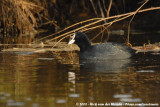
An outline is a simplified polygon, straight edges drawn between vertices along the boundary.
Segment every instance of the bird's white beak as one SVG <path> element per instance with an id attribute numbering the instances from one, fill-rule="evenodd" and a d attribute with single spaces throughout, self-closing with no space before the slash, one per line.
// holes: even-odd
<path id="1" fill-rule="evenodd" d="M 74 34 L 72 39 L 69 41 L 68 45 L 73 44 L 75 41 L 75 34 Z"/>

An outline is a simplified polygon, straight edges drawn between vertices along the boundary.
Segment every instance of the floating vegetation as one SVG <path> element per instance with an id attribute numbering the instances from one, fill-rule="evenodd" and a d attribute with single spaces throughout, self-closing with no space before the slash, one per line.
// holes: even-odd
<path id="1" fill-rule="evenodd" d="M 36 58 L 39 60 L 54 60 L 54 58 Z"/>

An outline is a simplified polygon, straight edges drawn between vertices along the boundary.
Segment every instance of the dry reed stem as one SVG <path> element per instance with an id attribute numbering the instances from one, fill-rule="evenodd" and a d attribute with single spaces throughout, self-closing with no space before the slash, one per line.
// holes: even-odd
<path id="1" fill-rule="evenodd" d="M 42 38 L 38 40 L 31 42 L 34 43 L 39 41 L 50 37 L 61 33 L 62 32 L 67 30 L 71 28 L 79 25 L 82 24 L 92 21 L 102 19 L 100 18 L 94 18 L 80 22 L 74 24 L 62 30 L 55 33 Z M 60 38 L 58 37 L 56 38 L 55 36 L 55 39 Z M 68 32 L 67 34 L 69 34 Z M 61 35 L 60 37 L 62 37 Z M 75 32 L 76 32 L 76 31 L 75 30 Z"/>
<path id="2" fill-rule="evenodd" d="M 133 15 L 132 14 L 127 16 L 126 16 L 115 20 L 104 24 L 93 27 L 87 28 L 87 30 L 83 30 L 83 31 L 92 30 L 103 26 L 112 24 L 116 22 L 120 21 L 129 17 Z"/>
<path id="3" fill-rule="evenodd" d="M 132 17 L 129 23 L 128 27 L 128 31 L 126 44 L 131 45 L 129 41 L 130 28 L 130 25 L 138 11 L 150 0 L 146 0 L 135 12 Z"/>
<path id="4" fill-rule="evenodd" d="M 136 13 L 140 13 L 153 10 L 157 10 L 160 9 L 160 7 L 150 7 L 152 8 L 142 9 L 144 10 L 139 10 L 139 7 L 136 11 L 123 14 L 113 16 L 105 18 L 95 18 L 87 20 L 80 22 L 79 22 L 68 27 L 63 30 L 60 31 L 51 35 L 45 37 L 38 40 L 36 41 L 39 41 L 52 36 L 55 35 L 56 35 L 65 31 L 68 29 L 79 25 L 82 24 L 92 21 L 94 21 L 90 23 L 81 27 L 75 29 L 68 32 L 62 34 L 56 37 L 54 37 L 54 38 L 47 41 L 48 42 L 55 40 L 57 40 L 57 39 L 67 35 L 67 36 L 68 37 L 77 31 L 82 30 L 82 31 L 86 31 L 94 29 L 101 27 L 105 25 L 107 25 L 120 21 L 136 14 Z M 119 18 L 117 19 L 112 21 L 104 24 L 103 25 L 99 25 L 92 27 L 90 27 L 101 22 L 105 20 L 113 19 L 115 18 Z M 67 37 L 64 37 L 64 38 L 59 40 L 63 40 L 65 38 Z M 36 42 L 35 40 L 34 42 Z M 59 41 L 58 42 L 59 44 Z"/>
<path id="5" fill-rule="evenodd" d="M 3 16 L 0 19 L 0 21 L 1 19 L 4 27 L 4 30 L 6 30 L 6 32 L 11 29 L 12 29 L 12 30 L 17 28 L 18 29 L 22 32 L 24 31 L 28 31 L 34 29 L 34 28 L 37 24 L 36 19 L 34 16 L 34 14 L 39 12 L 43 10 L 44 8 L 34 4 L 34 3 L 28 1 L 22 0 L 1 0 L 0 7 L 1 7 L 0 12 L 0 16 Z"/>
<path id="6" fill-rule="evenodd" d="M 103 7 L 106 13 L 107 13 L 106 5 L 105 4 L 105 0 L 101 1 L 103 2 Z"/>
<path id="7" fill-rule="evenodd" d="M 111 8 L 112 4 L 112 0 L 110 0 L 110 1 L 107 13 L 107 17 L 111 16 L 109 15 Z"/>
<path id="8" fill-rule="evenodd" d="M 99 0 L 98 0 L 98 4 L 100 11 L 102 19 L 103 18 L 105 18 L 105 17 L 101 4 Z M 105 22 L 105 21 L 104 20 L 104 22 Z"/>
<path id="9" fill-rule="evenodd" d="M 76 29 L 63 34 L 50 40 L 49 40 L 45 42 L 49 42 L 57 39 L 64 36 L 69 34 L 73 34 L 75 32 L 80 30 L 85 31 L 93 29 L 98 28 L 102 26 L 107 25 L 113 23 L 113 22 L 106 23 L 102 25 L 95 26 L 95 27 L 87 28 L 87 27 L 91 26 L 92 25 L 96 24 L 105 20 L 107 18 L 100 18 L 100 20 L 93 22 L 90 24 L 88 24 Z M 86 28 L 88 29 L 84 30 L 82 29 Z M 129 16 L 130 16 L 130 15 L 129 14 Z"/>
<path id="10" fill-rule="evenodd" d="M 118 20 L 112 21 L 113 22 L 106 23 L 102 25 L 96 26 L 95 27 L 92 27 L 82 31 L 86 31 L 91 29 L 95 29 L 101 27 L 102 26 L 113 24 L 113 23 L 127 18 L 127 17 L 130 17 L 131 15 L 129 15 L 120 19 L 117 19 Z M 72 33 L 69 32 L 69 33 L 68 32 L 61 35 L 60 35 L 62 38 L 53 47 L 57 45 L 58 43 L 60 43 L 60 41 L 62 41 L 64 39 L 70 36 L 71 34 L 73 35 L 74 32 Z M 55 37 L 55 38 L 52 39 L 45 42 L 50 42 L 50 41 L 53 41 L 53 39 L 57 38 L 56 39 L 58 39 L 59 37 L 58 38 Z M 70 34 L 70 35 L 64 36 L 65 35 L 68 33 L 68 34 Z M 79 29 L 79 28 L 78 28 Z M 64 36 L 64 37 L 63 36 Z"/>
<path id="11" fill-rule="evenodd" d="M 97 38 L 100 34 L 109 28 L 113 23 L 111 23 L 106 27 L 103 25 L 104 28 L 103 31 L 102 31 L 92 38 L 90 41 L 92 41 Z M 115 19 L 116 20 L 119 18 Z"/>
<path id="12" fill-rule="evenodd" d="M 98 15 L 94 4 L 93 0 L 90 0 L 92 6 L 95 14 Z"/>

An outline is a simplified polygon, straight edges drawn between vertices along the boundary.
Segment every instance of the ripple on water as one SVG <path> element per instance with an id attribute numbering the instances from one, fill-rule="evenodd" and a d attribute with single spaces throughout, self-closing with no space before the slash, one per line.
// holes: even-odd
<path id="1" fill-rule="evenodd" d="M 69 94 L 69 97 L 77 98 L 81 96 L 78 94 Z"/>
<path id="2" fill-rule="evenodd" d="M 116 94 L 112 97 L 117 98 L 119 98 L 121 102 L 140 102 L 143 101 L 139 98 L 132 98 L 132 95 L 130 94 Z"/>
<path id="3" fill-rule="evenodd" d="M 0 92 L 0 100 L 5 100 L 6 98 L 11 96 L 11 94 L 3 92 Z"/>
<path id="4" fill-rule="evenodd" d="M 26 104 L 23 102 L 7 102 L 7 106 L 24 106 Z"/>
<path id="5" fill-rule="evenodd" d="M 150 72 L 156 72 L 153 70 L 139 70 L 135 72 L 145 73 Z"/>
<path id="6" fill-rule="evenodd" d="M 26 101 L 31 101 L 32 99 L 28 97 L 27 99 L 26 97 Z"/>
<path id="7" fill-rule="evenodd" d="M 117 98 L 128 98 L 133 96 L 130 94 L 116 94 L 112 97 Z"/>
<path id="8" fill-rule="evenodd" d="M 57 99 L 56 102 L 57 103 L 61 104 L 62 103 L 66 103 L 66 100 L 64 99 Z"/>
<path id="9" fill-rule="evenodd" d="M 37 103 L 33 103 L 31 107 L 39 107 L 39 104 Z"/>
<path id="10" fill-rule="evenodd" d="M 39 60 L 54 60 L 54 58 L 36 58 Z"/>
<path id="11" fill-rule="evenodd" d="M 5 101 L 8 103 L 13 103 L 15 101 L 13 99 L 9 99 Z"/>
<path id="12" fill-rule="evenodd" d="M 130 102 L 134 103 L 138 102 L 142 102 L 143 101 L 139 98 L 121 98 L 120 101 L 123 102 Z"/>
<path id="13" fill-rule="evenodd" d="M 5 96 L 1 96 L 0 99 L 1 100 L 5 100 L 7 98 Z"/>

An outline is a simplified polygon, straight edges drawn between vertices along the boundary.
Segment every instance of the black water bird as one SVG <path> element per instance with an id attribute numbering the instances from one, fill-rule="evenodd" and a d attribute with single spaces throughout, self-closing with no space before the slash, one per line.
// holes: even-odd
<path id="1" fill-rule="evenodd" d="M 115 59 L 126 59 L 131 57 L 131 56 L 135 54 L 136 50 L 133 49 L 128 46 L 127 46 L 123 44 L 113 42 L 99 43 L 101 44 L 91 45 L 91 44 L 89 40 L 89 39 L 85 33 L 80 32 L 73 34 L 73 37 L 69 43 L 68 43 L 69 45 L 73 43 L 77 44 L 80 49 L 79 58 L 82 59 L 87 59 L 98 60 Z"/>

